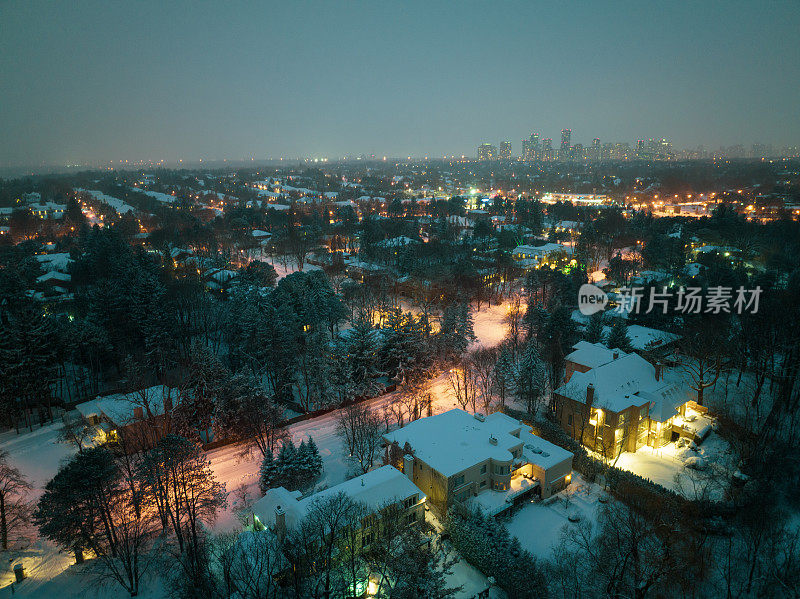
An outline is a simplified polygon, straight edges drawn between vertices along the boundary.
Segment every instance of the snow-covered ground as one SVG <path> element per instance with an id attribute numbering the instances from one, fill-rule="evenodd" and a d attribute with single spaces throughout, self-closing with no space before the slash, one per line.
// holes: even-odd
<path id="1" fill-rule="evenodd" d="M 504 521 L 510 533 L 518 538 L 523 547 L 540 559 L 550 558 L 553 547 L 559 542 L 563 528 L 576 525 L 568 520 L 569 514 L 578 515 L 582 521 L 588 520 L 596 523 L 599 508 L 601 504 L 599 500 L 601 496 L 609 497 L 598 485 L 585 481 L 578 474 L 573 472 L 571 482 L 567 489 L 544 502 L 534 501 L 525 505 Z"/>
<path id="2" fill-rule="evenodd" d="M 50 542 L 39 538 L 35 530 L 26 531 L 25 538 L 14 541 L 9 552 L 4 555 L 7 566 L 0 569 L 0 599 L 12 596 L 10 586 L 14 578 L 12 569 L 14 564 L 22 562 L 27 577 L 23 582 L 14 586 L 14 597 L 41 599 L 55 597 L 62 599 L 123 599 L 130 596 L 115 583 L 100 586 L 85 572 L 97 566 L 90 560 L 79 566 L 75 565 L 74 556 L 62 552 Z M 57 436 L 62 424 L 58 422 L 30 431 L 24 430 L 18 435 L 12 430 L 0 434 L 0 449 L 8 453 L 9 463 L 20 470 L 32 486 L 28 499 L 33 502 L 40 497 L 47 482 L 55 475 L 61 462 L 67 459 L 75 453 L 74 447 L 58 441 Z M 146 578 L 139 596 L 145 599 L 162 599 L 165 594 L 159 579 Z"/>
<path id="3" fill-rule="evenodd" d="M 106 204 L 110 206 L 120 214 L 123 214 L 136 211 L 134 207 L 117 198 L 108 195 L 98 190 L 88 190 L 80 188 L 75 188 L 75 192 L 82 192 L 91 196 L 96 200 Z"/>
<path id="4" fill-rule="evenodd" d="M 166 194 L 161 192 L 139 189 L 139 188 L 134 187 L 130 190 L 143 193 L 155 199 L 160 202 L 165 203 L 172 203 L 176 201 L 176 197 L 170 194 Z"/>
<path id="5" fill-rule="evenodd" d="M 658 449 L 647 446 L 641 447 L 637 452 L 622 452 L 615 465 L 619 468 L 632 472 L 674 491 L 685 494 L 691 499 L 695 499 L 700 492 L 699 485 L 703 482 L 709 483 L 704 486 L 709 498 L 719 500 L 723 498 L 730 474 L 736 471 L 738 457 L 729 444 L 714 430 L 698 445 L 687 445 L 679 448 L 674 441 Z M 712 421 L 704 417 L 695 421 L 699 428 Z M 697 466 L 694 470 L 687 465 Z"/>
<path id="6" fill-rule="evenodd" d="M 21 544 L 7 555 L 9 567 L 0 573 L 0 599 L 4 598 L 4 587 L 14 579 L 11 567 L 16 559 L 23 562 L 29 578 L 15 588 L 17 596 L 34 598 L 58 596 L 62 599 L 105 597 L 115 599 L 127 596 L 116 584 L 101 589 L 92 584 L 92 578 L 81 573 L 94 566 L 91 562 L 77 566 L 72 555 L 64 554 L 48 541 L 34 539 L 28 544 Z M 73 446 L 58 442 L 57 436 L 62 424 L 58 422 L 17 435 L 13 430 L 0 434 L 0 449 L 8 452 L 10 463 L 20 469 L 33 486 L 30 498 L 33 502 L 40 496 L 46 484 L 56 473 L 61 462 L 75 453 Z M 249 502 L 259 499 L 258 474 L 260 463 L 257 452 L 242 457 L 240 447 L 231 446 L 212 450 L 207 454 L 216 477 L 225 484 L 229 495 L 229 507 L 220 513 L 214 527 L 215 532 L 235 530 L 239 525 L 236 508 L 243 508 L 240 488 L 244 487 Z M 312 436 L 322 456 L 324 471 L 316 486 L 321 489 L 343 482 L 353 470 L 336 430 L 337 411 L 317 418 L 292 425 L 288 430 L 296 444 Z M 505 337 L 506 328 L 503 322 L 507 306 L 490 306 L 474 314 L 476 343 L 486 346 L 496 345 Z M 452 576 L 453 584 L 464 584 L 464 589 L 459 597 L 470 598 L 486 587 L 486 577 L 462 560 L 456 567 Z M 430 389 L 434 398 L 432 413 L 439 413 L 457 407 L 446 371 L 431 381 Z M 164 598 L 164 591 L 157 577 L 144 583 L 140 596 L 146 599 Z M 394 399 L 395 394 L 387 394 L 370 401 L 372 409 L 381 410 Z M 276 265 L 280 277 L 288 274 L 293 269 L 281 269 Z M 503 597 L 493 592 L 492 599 Z"/>
<path id="7" fill-rule="evenodd" d="M 502 303 L 502 304 L 485 307 L 473 314 L 473 329 L 477 339 L 471 346 L 494 347 L 502 342 L 507 333 L 507 326 L 504 321 L 509 309 L 509 303 Z"/>

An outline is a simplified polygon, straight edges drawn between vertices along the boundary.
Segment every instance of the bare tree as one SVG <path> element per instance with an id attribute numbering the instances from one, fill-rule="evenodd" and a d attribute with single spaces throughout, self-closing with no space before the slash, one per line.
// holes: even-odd
<path id="1" fill-rule="evenodd" d="M 723 356 L 722 352 L 725 345 L 718 329 L 714 329 L 711 325 L 703 325 L 686 334 L 681 347 L 683 355 L 681 361 L 681 369 L 690 379 L 689 385 L 697 394 L 697 401 L 698 405 L 704 405 L 704 390 L 716 384 L 723 367 Z"/>
<path id="2" fill-rule="evenodd" d="M 461 360 L 459 365 L 450 370 L 449 375 L 449 383 L 458 404 L 465 410 L 470 406 L 475 413 L 477 411 L 478 389 L 478 384 L 477 375 L 471 360 L 467 358 Z"/>
<path id="3" fill-rule="evenodd" d="M 20 471 L 9 463 L 8 454 L 5 450 L 0 450 L 0 540 L 3 552 L 8 549 L 9 532 L 15 530 L 30 520 L 31 510 L 26 500 L 27 492 L 32 488 Z"/>
<path id="4" fill-rule="evenodd" d="M 65 412 L 62 417 L 64 425 L 60 430 L 58 436 L 59 441 L 74 445 L 80 453 L 84 448 L 95 436 L 95 431 L 94 427 L 84 420 L 80 415 L 73 412 Z"/>
<path id="5" fill-rule="evenodd" d="M 485 413 L 489 413 L 494 396 L 495 382 L 495 367 L 498 358 L 499 352 L 498 348 L 479 348 L 470 353 L 469 359 L 475 372 L 478 392 L 483 409 Z"/>
<path id="6" fill-rule="evenodd" d="M 368 472 L 374 464 L 381 448 L 383 424 L 380 417 L 376 414 L 365 404 L 354 404 L 340 411 L 337 423 L 337 432 L 343 439 L 352 459 L 358 463 L 363 473 Z"/>

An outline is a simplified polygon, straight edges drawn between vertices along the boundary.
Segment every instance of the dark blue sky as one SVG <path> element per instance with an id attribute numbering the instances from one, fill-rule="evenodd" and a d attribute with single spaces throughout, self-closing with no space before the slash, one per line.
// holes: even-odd
<path id="1" fill-rule="evenodd" d="M 511 139 L 518 154 L 522 137 L 536 131 L 558 143 L 561 127 L 572 127 L 573 142 L 630 141 L 640 137 L 669 136 L 678 147 L 740 143 L 800 144 L 800 2 L 584 2 L 282 2 L 81 2 L 0 2 L 0 165 L 91 162 L 124 159 L 184 160 L 255 157 L 336 156 L 355 153 L 410 155 L 474 154 L 479 142 Z"/>

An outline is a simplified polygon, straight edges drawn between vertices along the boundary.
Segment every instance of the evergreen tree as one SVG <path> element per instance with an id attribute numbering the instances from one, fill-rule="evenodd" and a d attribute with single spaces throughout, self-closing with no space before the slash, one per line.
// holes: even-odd
<path id="1" fill-rule="evenodd" d="M 598 343 L 602 342 L 603 328 L 603 319 L 602 312 L 599 312 L 591 316 L 585 332 L 585 340 L 591 343 Z"/>
<path id="2" fill-rule="evenodd" d="M 376 394 L 380 388 L 377 378 L 383 374 L 378 368 L 378 360 L 375 330 L 367 320 L 359 319 L 354 324 L 347 343 L 353 383 L 356 396 L 370 396 Z"/>
<path id="3" fill-rule="evenodd" d="M 310 474 L 313 479 L 318 478 L 321 474 L 323 470 L 323 463 L 317 446 L 312 437 L 309 437 L 308 443 L 306 444 L 310 463 Z"/>
<path id="4" fill-rule="evenodd" d="M 523 402 L 527 411 L 532 414 L 536 413 L 542 400 L 545 396 L 547 381 L 547 372 L 546 367 L 540 356 L 535 342 L 530 342 L 525 349 L 515 371 L 514 382 L 515 394 L 517 398 Z"/>
<path id="5" fill-rule="evenodd" d="M 293 489 L 296 478 L 296 461 L 297 451 L 295 446 L 291 439 L 282 444 L 280 451 L 275 461 L 275 465 L 276 477 L 282 486 Z"/>
<path id="6" fill-rule="evenodd" d="M 548 322 L 550 316 L 546 310 L 542 307 L 540 303 L 536 302 L 531 297 L 523 321 L 527 334 L 527 339 L 541 339 Z"/>
<path id="7" fill-rule="evenodd" d="M 627 324 L 623 319 L 619 319 L 612 327 L 606 339 L 606 345 L 611 349 L 618 348 L 626 352 L 631 352 L 631 342 L 627 332 Z"/>
<path id="8" fill-rule="evenodd" d="M 273 487 L 273 483 L 276 477 L 276 465 L 271 451 L 269 451 L 264 455 L 259 472 L 259 487 L 262 494 L 265 494 L 268 489 Z"/>

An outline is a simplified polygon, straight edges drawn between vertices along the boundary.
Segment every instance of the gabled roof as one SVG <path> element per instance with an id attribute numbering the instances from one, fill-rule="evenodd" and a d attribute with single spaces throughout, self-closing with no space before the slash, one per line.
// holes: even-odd
<path id="1" fill-rule="evenodd" d="M 158 385 L 138 391 L 125 394 L 121 393 L 98 397 L 92 400 L 78 404 L 76 408 L 81 415 L 86 418 L 93 416 L 104 416 L 118 426 L 123 426 L 134 421 L 134 407 L 143 406 L 145 402 L 153 415 L 160 415 L 164 413 L 164 399 L 172 394 L 173 404 L 177 403 L 176 393 L 169 387 L 162 385 Z"/>
<path id="2" fill-rule="evenodd" d="M 628 355 L 627 353 L 619 349 L 610 349 L 601 343 L 591 343 L 583 340 L 573 345 L 574 351 L 567 355 L 565 359 L 574 363 L 590 368 L 594 368 L 608 363 L 615 359 L 614 356 L 615 352 L 618 358 Z"/>
<path id="3" fill-rule="evenodd" d="M 675 415 L 677 407 L 691 399 L 688 387 L 680 376 L 672 375 L 667 379 L 656 380 L 654 366 L 637 354 L 632 353 L 583 373 L 579 372 L 574 373 L 568 382 L 553 392 L 581 403 L 586 403 L 587 395 L 587 387 L 591 384 L 594 388 L 592 405 L 614 412 L 620 412 L 633 406 L 650 405 L 650 417 L 655 420 L 664 421 Z"/>

